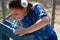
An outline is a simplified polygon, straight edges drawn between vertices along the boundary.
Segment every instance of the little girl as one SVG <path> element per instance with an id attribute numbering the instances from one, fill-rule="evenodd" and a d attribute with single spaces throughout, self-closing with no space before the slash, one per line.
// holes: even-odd
<path id="1" fill-rule="evenodd" d="M 57 38 L 56 34 L 50 24 L 49 25 L 50 20 L 48 16 L 41 6 L 39 4 L 35 3 L 33 4 L 29 2 L 26 0 L 17 0 L 13 1 L 10 1 L 9 6 L 10 11 L 13 17 L 17 19 L 21 22 L 22 26 L 22 28 L 20 28 L 13 32 L 16 34 L 19 34 L 21 36 L 26 35 L 24 36 L 28 35 L 32 35 L 33 34 L 34 35 L 34 39 L 32 40 L 57 40 Z"/>

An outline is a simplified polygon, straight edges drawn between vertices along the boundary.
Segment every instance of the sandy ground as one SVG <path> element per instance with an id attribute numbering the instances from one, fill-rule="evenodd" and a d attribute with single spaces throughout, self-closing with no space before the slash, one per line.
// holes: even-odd
<path id="1" fill-rule="evenodd" d="M 60 24 L 55 24 L 55 28 L 54 28 L 57 34 L 58 38 L 58 40 L 60 40 Z"/>
<path id="2" fill-rule="evenodd" d="M 55 25 L 54 26 L 56 27 L 54 28 L 58 36 L 58 40 L 60 40 L 60 6 L 55 7 L 58 8 L 56 10 L 55 21 Z"/>

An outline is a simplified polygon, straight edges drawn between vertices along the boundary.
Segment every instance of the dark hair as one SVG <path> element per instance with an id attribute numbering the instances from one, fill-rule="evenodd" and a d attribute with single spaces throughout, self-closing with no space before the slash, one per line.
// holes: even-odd
<path id="1" fill-rule="evenodd" d="M 22 9 L 23 7 L 21 5 L 21 0 L 17 1 L 10 1 L 9 6 L 9 8 L 18 8 Z M 28 5 L 27 9 L 30 10 L 32 6 L 31 2 L 30 4 L 29 2 Z"/>

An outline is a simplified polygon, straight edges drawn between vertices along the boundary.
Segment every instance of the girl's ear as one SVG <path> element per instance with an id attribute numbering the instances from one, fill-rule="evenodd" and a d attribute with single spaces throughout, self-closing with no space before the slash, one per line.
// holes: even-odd
<path id="1" fill-rule="evenodd" d="M 24 12 L 27 12 L 27 8 L 23 8 Z"/>

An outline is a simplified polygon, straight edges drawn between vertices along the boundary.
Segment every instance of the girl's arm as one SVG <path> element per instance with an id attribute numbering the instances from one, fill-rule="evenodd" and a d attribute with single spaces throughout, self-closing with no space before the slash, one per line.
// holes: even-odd
<path id="1" fill-rule="evenodd" d="M 40 19 L 34 24 L 30 27 L 28 28 L 22 28 L 18 29 L 15 31 L 13 32 L 16 34 L 20 34 L 20 36 L 31 33 L 36 31 L 46 26 L 49 22 L 50 21 L 48 16 L 46 16 Z"/>
<path id="2" fill-rule="evenodd" d="M 27 33 L 31 33 L 40 29 L 46 26 L 50 21 L 48 16 L 46 16 L 44 17 L 39 20 L 33 25 L 30 27 L 26 29 Z"/>

